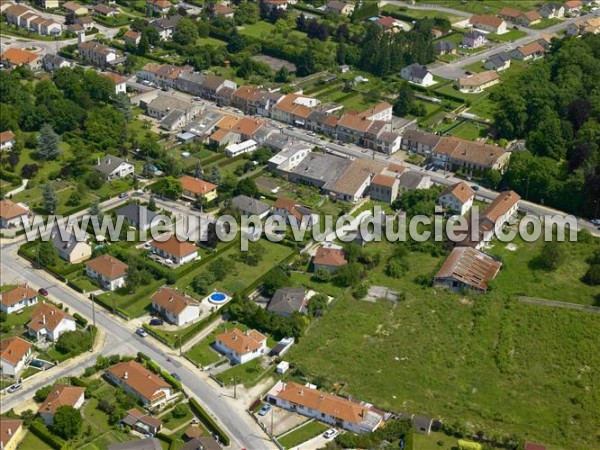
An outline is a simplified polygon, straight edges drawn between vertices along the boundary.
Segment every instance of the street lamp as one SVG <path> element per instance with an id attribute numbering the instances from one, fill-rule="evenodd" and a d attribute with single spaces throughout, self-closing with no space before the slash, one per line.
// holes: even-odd
<path id="1" fill-rule="evenodd" d="M 230 379 L 233 381 L 234 391 L 234 399 L 238 398 L 237 397 L 237 388 L 236 377 L 234 374 L 233 377 Z"/>
<path id="2" fill-rule="evenodd" d="M 532 175 L 529 175 L 526 179 L 524 178 L 520 180 L 523 181 L 527 181 L 526 189 L 525 200 L 528 200 L 528 196 L 530 183 L 530 176 Z"/>

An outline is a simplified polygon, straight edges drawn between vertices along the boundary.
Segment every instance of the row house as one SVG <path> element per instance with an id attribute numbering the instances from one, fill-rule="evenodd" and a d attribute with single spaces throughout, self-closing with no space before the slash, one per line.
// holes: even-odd
<path id="1" fill-rule="evenodd" d="M 174 88 L 176 89 L 198 97 L 202 95 L 202 88 L 203 84 L 207 77 L 201 73 L 197 72 L 188 71 L 186 70 L 179 74 L 179 75 L 174 81 Z"/>
<path id="2" fill-rule="evenodd" d="M 137 74 L 138 79 L 151 82 L 162 88 L 174 88 L 178 78 L 185 74 L 191 74 L 194 70 L 189 66 L 183 66 L 181 67 L 168 64 L 147 63 Z"/>
<path id="3" fill-rule="evenodd" d="M 14 25 L 42 35 L 49 35 L 56 36 L 61 34 L 63 30 L 63 25 L 51 18 L 45 17 L 37 12 L 22 5 L 12 5 L 4 10 L 4 14 L 9 25 Z"/>
<path id="4" fill-rule="evenodd" d="M 480 142 L 470 141 L 452 137 L 443 137 L 432 151 L 431 155 L 432 161 L 436 166 L 451 170 L 456 170 L 460 168 L 466 172 L 483 171 L 491 169 L 503 171 L 507 165 L 511 154 L 501 147 Z"/>
<path id="5" fill-rule="evenodd" d="M 82 42 L 78 44 L 79 54 L 81 58 L 97 66 L 105 67 L 117 59 L 117 54 L 116 50 L 96 42 Z"/>
<path id="6" fill-rule="evenodd" d="M 541 20 L 541 16 L 538 12 L 534 10 L 525 12 L 521 10 L 513 8 L 505 7 L 500 11 L 499 16 L 505 20 L 509 21 L 518 25 L 528 27 L 535 24 L 539 23 Z"/>
<path id="7" fill-rule="evenodd" d="M 307 120 L 313 110 L 320 102 L 316 99 L 296 94 L 288 94 L 279 101 L 272 109 L 271 115 L 273 119 L 292 124 L 303 126 L 307 123 Z"/>
<path id="8" fill-rule="evenodd" d="M 234 90 L 237 89 L 237 84 L 234 82 L 218 76 L 208 76 L 205 80 L 202 86 L 202 97 L 208 100 L 216 101 L 220 91 L 224 89 L 230 89 Z M 221 99 L 226 99 L 226 96 L 222 96 Z"/>

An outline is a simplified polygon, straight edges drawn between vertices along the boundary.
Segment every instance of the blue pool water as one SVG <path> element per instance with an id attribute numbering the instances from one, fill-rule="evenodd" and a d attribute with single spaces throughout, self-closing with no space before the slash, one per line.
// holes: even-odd
<path id="1" fill-rule="evenodd" d="M 226 294 L 219 292 L 215 292 L 209 296 L 209 301 L 217 304 L 226 302 L 228 300 L 228 296 Z"/>

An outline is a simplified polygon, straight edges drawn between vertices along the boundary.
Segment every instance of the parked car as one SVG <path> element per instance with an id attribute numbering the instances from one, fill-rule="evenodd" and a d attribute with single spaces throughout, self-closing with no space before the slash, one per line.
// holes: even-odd
<path id="1" fill-rule="evenodd" d="M 124 199 L 122 198 L 126 198 L 128 197 L 128 193 L 124 192 L 120 194 L 119 193 L 119 198 Z"/>
<path id="2" fill-rule="evenodd" d="M 338 433 L 337 430 L 332 428 L 332 429 L 327 430 L 323 435 L 323 437 L 327 439 L 331 439 L 335 437 Z"/>
<path id="3" fill-rule="evenodd" d="M 472 185 L 471 187 L 474 191 L 478 191 L 479 190 L 479 186 L 475 185 Z"/>
<path id="4" fill-rule="evenodd" d="M 596 225 L 600 225 L 600 219 L 592 219 L 591 222 L 592 224 Z"/>
<path id="5" fill-rule="evenodd" d="M 265 403 L 258 413 L 260 416 L 264 416 L 268 413 L 271 408 L 271 405 L 267 403 L 266 405 Z"/>
<path id="6" fill-rule="evenodd" d="M 43 296 L 46 297 L 49 295 L 48 291 L 46 289 L 42 288 L 41 287 L 38 291 L 38 294 Z"/>
<path id="7" fill-rule="evenodd" d="M 146 332 L 144 328 L 139 328 L 136 330 L 136 334 L 143 338 L 147 337 L 148 333 Z"/>
<path id="8" fill-rule="evenodd" d="M 162 326 L 164 323 L 163 319 L 155 318 L 150 320 L 149 325 L 154 326 Z"/>
<path id="9" fill-rule="evenodd" d="M 22 388 L 22 384 L 18 383 L 15 383 L 7 388 L 7 392 L 9 393 L 13 393 L 21 389 Z"/>
<path id="10" fill-rule="evenodd" d="M 178 381 L 181 381 L 181 377 L 176 373 L 171 373 L 171 376 Z"/>

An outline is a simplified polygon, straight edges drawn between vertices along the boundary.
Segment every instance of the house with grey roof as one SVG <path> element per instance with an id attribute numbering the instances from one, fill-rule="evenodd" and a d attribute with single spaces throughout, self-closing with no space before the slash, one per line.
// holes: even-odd
<path id="1" fill-rule="evenodd" d="M 462 40 L 462 45 L 463 45 L 469 48 L 476 48 L 480 47 L 484 45 L 488 42 L 486 35 L 478 31 L 473 31 L 464 34 Z"/>
<path id="2" fill-rule="evenodd" d="M 335 186 L 340 178 L 346 171 L 352 162 L 350 159 L 338 157 L 333 155 L 311 152 L 289 173 L 289 181 L 306 184 L 328 191 L 332 190 Z"/>
<path id="3" fill-rule="evenodd" d="M 456 44 L 452 42 L 445 40 L 441 40 L 443 41 L 438 41 L 434 42 L 434 47 L 438 55 L 455 54 L 456 54 L 457 48 Z"/>
<path id="4" fill-rule="evenodd" d="M 276 133 L 271 135 L 263 142 L 263 146 L 276 151 L 280 151 L 284 150 L 292 145 L 296 141 L 291 137 L 285 134 L 281 133 Z"/>
<path id="5" fill-rule="evenodd" d="M 197 96 L 201 96 L 202 92 L 202 86 L 207 76 L 199 72 L 188 72 L 183 72 L 175 79 L 174 84 L 175 89 Z"/>
<path id="6" fill-rule="evenodd" d="M 285 287 L 277 290 L 274 294 L 267 307 L 267 311 L 286 317 L 290 317 L 294 312 L 306 313 L 307 301 L 305 288 L 301 288 Z"/>
<path id="7" fill-rule="evenodd" d="M 149 210 L 146 206 L 133 203 L 130 203 L 116 210 L 115 213 L 116 217 L 122 216 L 126 222 L 135 227 L 141 231 L 146 231 L 150 229 L 153 221 L 158 214 Z"/>
<path id="8" fill-rule="evenodd" d="M 192 122 L 185 126 L 184 130 L 189 133 L 195 135 L 198 140 L 204 143 L 214 131 L 217 124 L 225 115 L 221 113 L 213 110 L 205 110 L 192 121 Z"/>
<path id="9" fill-rule="evenodd" d="M 124 178 L 125 177 L 134 174 L 134 166 L 125 159 L 110 154 L 101 159 L 98 159 L 98 163 L 94 166 L 94 170 L 102 174 L 107 181 Z"/>
<path id="10" fill-rule="evenodd" d="M 164 40 L 170 39 L 177 25 L 184 17 L 176 13 L 175 15 L 154 20 L 150 22 L 150 26 L 156 28 L 161 38 Z"/>
<path id="11" fill-rule="evenodd" d="M 415 63 L 403 68 L 400 73 L 401 78 L 407 81 L 412 82 L 418 84 L 422 86 L 429 86 L 435 84 L 432 73 L 428 70 L 426 66 L 416 63 Z"/>
<path id="12" fill-rule="evenodd" d="M 484 63 L 484 68 L 489 70 L 493 70 L 498 72 L 506 69 L 510 67 L 511 61 L 511 56 L 506 52 L 501 52 L 496 54 L 489 57 Z"/>
<path id="13" fill-rule="evenodd" d="M 425 175 L 412 171 L 406 171 L 400 176 L 399 181 L 399 189 L 400 193 L 402 193 L 410 190 L 423 189 L 429 189 L 432 185 L 431 179 L 429 176 Z"/>
<path id="14" fill-rule="evenodd" d="M 64 58 L 58 55 L 47 53 L 42 59 L 42 65 L 44 69 L 49 72 L 52 72 L 60 68 L 66 67 L 70 67 L 71 63 Z"/>
<path id="15" fill-rule="evenodd" d="M 268 164 L 269 167 L 276 170 L 281 173 L 286 173 L 292 170 L 301 163 L 304 159 L 311 151 L 311 147 L 307 143 L 301 142 L 292 142 L 290 145 L 269 159 Z M 274 135 L 278 137 L 282 135 Z"/>
<path id="16" fill-rule="evenodd" d="M 159 95 L 146 105 L 146 112 L 151 117 L 161 121 L 161 127 L 171 131 L 184 126 L 188 123 L 199 113 L 202 108 L 200 104 L 190 101 L 185 100 L 169 95 Z"/>
<path id="17" fill-rule="evenodd" d="M 92 250 L 90 246 L 87 242 L 78 240 L 76 234 L 66 229 L 60 229 L 56 226 L 51 234 L 52 242 L 57 251 L 59 257 L 73 264 L 76 264 L 84 261 L 90 258 L 92 254 Z"/>
<path id="18" fill-rule="evenodd" d="M 240 195 L 233 198 L 231 202 L 233 206 L 240 210 L 241 214 L 247 216 L 251 216 L 255 215 L 262 219 L 266 217 L 269 213 L 271 209 L 270 205 L 260 201 L 252 198 L 245 195 Z"/>

